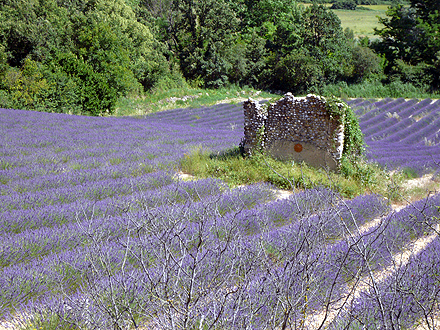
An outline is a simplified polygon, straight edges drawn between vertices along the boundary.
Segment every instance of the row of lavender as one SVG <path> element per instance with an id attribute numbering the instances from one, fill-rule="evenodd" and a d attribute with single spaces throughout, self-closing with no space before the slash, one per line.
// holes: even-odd
<path id="1" fill-rule="evenodd" d="M 46 321 L 49 315 L 57 315 L 52 321 L 67 324 L 73 323 L 88 328 L 127 328 L 143 322 L 148 326 L 170 329 L 195 327 L 252 328 L 300 327 L 313 312 L 325 309 L 345 294 L 347 287 L 367 273 L 388 266 L 393 253 L 434 226 L 438 217 L 438 196 L 428 199 L 416 209 L 408 208 L 391 217 L 385 217 L 380 225 L 361 235 L 358 227 L 389 212 L 385 201 L 377 196 L 364 196 L 346 203 L 329 190 L 317 189 L 294 195 L 289 200 L 269 202 L 274 196 L 269 186 L 259 185 L 231 190 L 220 181 L 206 180 L 191 182 L 176 181 L 170 168 L 184 153 L 201 144 L 217 150 L 226 149 L 234 138 L 227 130 L 209 130 L 184 125 L 178 126 L 152 119 L 91 118 L 6 110 L 0 110 L 1 122 L 0 150 L 2 169 L 0 173 L 0 240 L 0 311 L 3 318 L 32 311 Z M 413 319 L 421 318 L 421 313 L 414 313 Z M 433 284 L 439 280 L 433 272 Z"/>
<path id="2" fill-rule="evenodd" d="M 361 99 L 350 100 L 347 102 L 358 114 L 361 128 L 368 146 L 367 154 L 368 158 L 390 169 L 403 168 L 412 168 L 419 174 L 438 169 L 438 163 L 440 163 L 440 101 L 428 99 L 420 101 L 416 99 L 406 100 L 402 98 L 398 99 L 369 100 Z M 213 129 L 226 129 L 231 130 L 231 134 L 242 134 L 244 118 L 242 104 L 222 104 L 196 109 L 174 109 L 149 116 L 163 122 L 184 123 L 196 127 L 205 127 Z"/>
<path id="3" fill-rule="evenodd" d="M 100 329 L 135 326 L 145 322 L 145 326 L 168 329 L 191 328 L 202 323 L 207 327 L 264 329 L 280 327 L 284 323 L 293 328 L 305 323 L 308 316 L 343 298 L 346 292 L 352 292 L 361 278 L 372 271 L 377 271 L 390 264 L 392 254 L 402 249 L 409 241 L 425 234 L 438 220 L 439 196 L 423 201 L 392 216 L 385 217 L 379 225 L 363 233 L 357 232 L 358 226 L 388 211 L 385 202 L 375 196 L 367 196 L 329 208 L 339 200 L 334 194 L 320 189 L 294 195 L 290 199 L 252 207 L 271 196 L 266 186 L 246 188 L 232 193 L 210 196 L 197 202 L 190 197 L 184 203 L 166 202 L 162 206 L 127 209 L 125 216 L 102 219 L 89 218 L 76 224 L 77 243 L 73 248 L 49 255 L 8 272 L 7 284 L 23 281 L 23 270 L 30 269 L 33 273 L 26 276 L 25 286 L 10 287 L 9 298 L 17 292 L 23 292 L 21 299 L 25 300 L 30 293 L 39 300 L 27 303 L 27 310 L 32 310 L 43 318 L 52 313 L 67 322 Z M 429 285 L 438 286 L 440 279 L 434 268 L 432 273 L 423 274 L 431 278 Z M 420 300 L 421 310 L 428 309 L 439 300 L 435 296 L 429 301 Z M 412 311 L 404 320 L 414 322 L 424 315 Z M 356 317 L 369 317 L 371 308 Z M 87 282 L 78 284 L 78 278 Z"/>
<path id="4" fill-rule="evenodd" d="M 202 145 L 213 150 L 223 150 L 236 144 L 236 139 L 219 131 L 196 128 L 189 130 L 178 125 L 131 118 L 97 118 L 0 109 L 0 242 L 0 268 L 2 273 L 0 281 L 0 315 L 16 310 L 23 303 L 46 292 L 52 294 L 54 275 L 63 258 L 67 260 L 83 258 L 84 236 L 80 234 L 78 226 L 92 216 L 100 223 L 105 223 L 107 230 L 117 232 L 117 224 L 126 207 L 143 207 L 172 201 L 181 202 L 185 195 L 197 193 L 198 198 L 221 193 L 223 185 L 217 182 L 201 182 L 175 187 L 174 166 L 183 155 Z M 69 277 L 73 282 L 78 281 L 73 270 Z M 61 261 L 55 265 L 54 260 Z"/>
<path id="5" fill-rule="evenodd" d="M 440 287 L 439 283 L 440 265 L 440 237 L 439 235 L 419 254 L 412 256 L 409 262 L 394 268 L 393 273 L 381 282 L 374 283 L 371 288 L 365 291 L 356 299 L 332 322 L 331 329 L 411 329 L 419 327 L 421 329 L 438 329 L 440 325 L 439 313 Z"/>
<path id="6" fill-rule="evenodd" d="M 421 101 L 400 99 L 386 99 L 378 101 L 357 99 L 348 102 L 359 116 L 359 120 L 362 131 L 365 135 L 365 140 L 369 147 L 367 154 L 370 159 L 390 169 L 399 168 L 411 168 L 419 174 L 434 170 L 438 170 L 440 162 L 440 101 L 427 99 Z"/>
<path id="7" fill-rule="evenodd" d="M 76 257 L 86 255 L 88 233 L 99 231 L 120 237 L 127 208 L 132 212 L 148 207 L 167 206 L 184 203 L 187 197 L 193 201 L 207 196 L 215 199 L 216 210 L 213 215 L 234 211 L 238 199 L 246 209 L 260 201 L 259 193 L 265 201 L 268 189 L 250 188 L 248 193 L 233 197 L 226 194 L 226 186 L 211 180 L 176 185 L 171 175 L 163 171 L 153 171 L 155 166 L 165 166 L 167 160 L 162 160 L 163 164 L 151 162 L 163 155 L 153 153 L 161 146 L 176 145 L 189 149 L 191 141 L 182 140 L 181 129 L 175 129 L 176 136 L 173 144 L 167 126 L 160 127 L 162 134 L 167 134 L 167 138 L 162 141 L 155 126 L 149 129 L 139 130 L 139 121 L 88 118 L 4 110 L 3 115 L 2 165 L 1 212 L 0 216 L 2 245 L 0 253 L 2 270 L 2 287 L 1 304 L 3 312 L 16 309 L 22 304 L 59 290 L 57 283 L 65 283 L 70 290 L 77 285 L 78 272 L 82 267 Z M 182 156 L 183 150 L 175 150 L 171 155 L 177 159 Z M 198 130 L 192 130 L 191 140 L 200 141 L 196 139 Z M 63 276 L 59 273 L 67 268 L 70 273 Z M 287 210 L 283 207 L 281 211 L 274 211 L 274 215 Z M 74 263 L 74 269 L 65 266 Z M 208 201 L 204 200 L 200 205 L 206 205 Z M 88 228 L 84 234 L 81 228 Z M 116 138 L 123 135 L 123 140 Z"/>

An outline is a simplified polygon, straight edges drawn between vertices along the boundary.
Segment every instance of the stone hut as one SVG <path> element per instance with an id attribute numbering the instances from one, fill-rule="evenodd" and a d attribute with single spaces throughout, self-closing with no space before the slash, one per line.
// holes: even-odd
<path id="1" fill-rule="evenodd" d="M 323 167 L 335 170 L 339 168 L 344 146 L 344 128 L 342 115 L 332 112 L 324 97 L 309 95 L 304 98 L 296 98 L 290 93 L 286 93 L 283 98 L 272 104 L 266 105 L 261 105 L 257 102 L 250 99 L 243 104 L 245 121 L 244 130 L 244 149 L 246 153 L 251 154 L 255 148 L 262 148 L 275 158 L 283 160 L 291 160 L 297 162 L 304 162 L 315 167 Z M 340 109 L 345 105 L 341 102 L 335 105 Z"/>

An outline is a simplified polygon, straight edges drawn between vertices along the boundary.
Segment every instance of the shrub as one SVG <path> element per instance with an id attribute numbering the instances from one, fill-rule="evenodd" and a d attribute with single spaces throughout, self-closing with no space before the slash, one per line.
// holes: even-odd
<path id="1" fill-rule="evenodd" d="M 352 10 L 356 10 L 357 5 L 356 4 L 353 0 L 341 0 L 334 2 L 330 8 L 331 9 L 337 9 Z"/>
<path id="2" fill-rule="evenodd" d="M 380 75 L 382 72 L 382 59 L 369 48 L 360 45 L 353 47 L 352 52 L 352 64 L 353 70 L 352 75 L 352 79 L 359 82 L 366 79 Z"/>
<path id="3" fill-rule="evenodd" d="M 23 66 L 19 69 L 9 67 L 4 74 L 3 83 L 5 90 L 3 99 L 6 103 L 3 106 L 14 108 L 27 109 L 34 109 L 37 105 L 42 103 L 47 97 L 50 85 L 42 73 L 43 69 L 42 65 L 30 59 L 25 59 Z"/>
<path id="4" fill-rule="evenodd" d="M 415 65 L 411 65 L 403 61 L 404 60 L 397 59 L 393 68 L 393 70 L 395 73 L 393 78 L 399 80 L 403 83 L 409 83 L 416 87 L 420 87 L 424 88 L 429 85 L 435 80 L 430 71 L 432 67 L 424 62 L 421 62 Z"/>
<path id="5" fill-rule="evenodd" d="M 313 57 L 307 49 L 302 48 L 296 51 L 293 51 L 280 60 L 274 67 L 273 72 L 273 79 L 276 83 L 276 87 L 280 87 L 284 90 L 290 90 L 297 93 L 306 91 L 310 88 L 314 86 L 320 85 L 324 77 L 324 75 L 318 63 L 317 59 Z"/>

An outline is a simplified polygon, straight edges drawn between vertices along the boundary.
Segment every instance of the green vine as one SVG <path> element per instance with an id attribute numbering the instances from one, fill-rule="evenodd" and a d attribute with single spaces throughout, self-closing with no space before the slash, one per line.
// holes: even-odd
<path id="1" fill-rule="evenodd" d="M 272 104 L 275 104 L 285 96 L 283 95 L 280 95 L 273 97 L 268 100 L 264 103 L 262 104 L 260 104 L 260 110 L 263 113 L 267 114 L 269 106 Z"/>
<path id="2" fill-rule="evenodd" d="M 344 141 L 343 158 L 355 156 L 355 157 L 360 156 L 364 153 L 365 147 L 364 136 L 360 128 L 359 123 L 357 117 L 349 105 L 339 98 L 333 96 L 325 98 L 328 109 L 331 118 L 339 120 L 344 124 Z"/>
<path id="3" fill-rule="evenodd" d="M 327 106 L 327 109 L 332 119 L 343 119 L 345 116 L 349 107 L 347 104 L 340 99 L 334 96 L 330 96 L 332 97 L 327 97 L 324 99 Z"/>
<path id="4" fill-rule="evenodd" d="M 263 154 L 265 150 L 265 143 L 264 145 L 265 137 L 265 125 L 263 124 L 258 130 L 256 133 L 256 145 L 258 153 Z"/>

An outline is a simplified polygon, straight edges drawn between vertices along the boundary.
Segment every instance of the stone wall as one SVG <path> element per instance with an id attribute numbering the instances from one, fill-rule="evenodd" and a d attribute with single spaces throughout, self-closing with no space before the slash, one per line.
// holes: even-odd
<path id="1" fill-rule="evenodd" d="M 290 93 L 286 93 L 284 97 L 275 103 L 263 106 L 250 99 L 244 103 L 244 114 L 245 118 L 244 133 L 244 148 L 246 153 L 251 154 L 256 147 L 262 147 L 275 158 L 299 162 L 303 161 L 315 167 L 327 167 L 334 170 L 339 168 L 343 149 L 344 133 L 343 120 L 339 117 L 331 116 L 325 98 L 314 95 L 309 95 L 305 98 L 296 98 Z M 342 103 L 337 106 L 342 107 Z"/>

